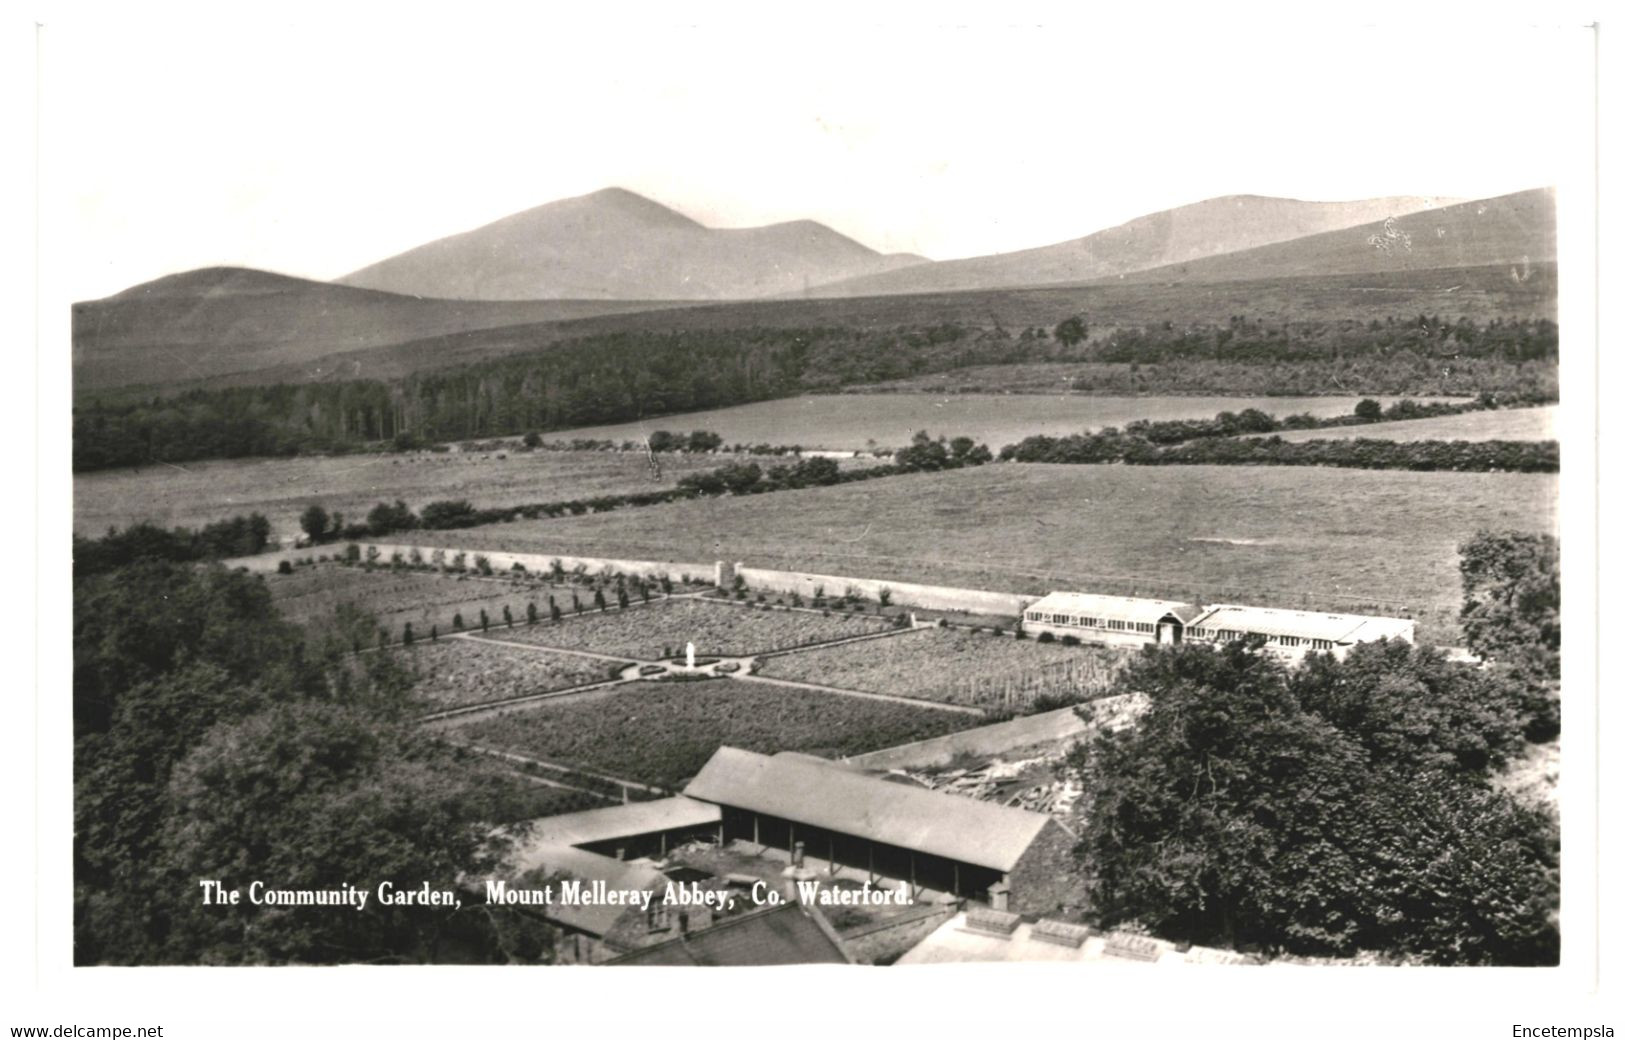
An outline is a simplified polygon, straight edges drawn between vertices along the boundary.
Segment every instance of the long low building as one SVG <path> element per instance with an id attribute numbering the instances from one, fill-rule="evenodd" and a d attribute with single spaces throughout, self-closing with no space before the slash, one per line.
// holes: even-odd
<path id="1" fill-rule="evenodd" d="M 1072 636 L 1082 641 L 1137 647 L 1149 644 L 1174 644 L 1182 641 L 1185 628 L 1204 611 L 1197 605 L 1182 602 L 1058 591 L 1052 592 L 1025 609 L 1022 629 L 1035 634 L 1048 633 L 1058 638 Z"/>
<path id="2" fill-rule="evenodd" d="M 1235 605 L 1213 605 L 1186 629 L 1185 638 L 1214 642 L 1226 642 L 1252 635 L 1263 637 L 1267 648 L 1283 655 L 1300 657 L 1310 652 L 1328 652 L 1341 657 L 1358 643 L 1387 639 L 1415 642 L 1415 620 L 1388 617 L 1332 614 Z"/>
<path id="3" fill-rule="evenodd" d="M 723 839 L 791 851 L 793 863 L 816 857 L 829 872 L 890 879 L 1015 911 L 1048 912 L 1082 899 L 1072 853 L 1078 837 L 1050 816 L 887 780 L 821 759 L 791 752 L 764 755 L 726 746 L 719 749 L 683 791 L 686 797 L 721 806 Z"/>
<path id="4" fill-rule="evenodd" d="M 1117 646 L 1173 645 L 1188 641 L 1223 643 L 1253 635 L 1263 638 L 1266 651 L 1297 661 L 1310 652 L 1327 652 L 1341 657 L 1356 644 L 1386 638 L 1415 642 L 1415 622 L 1409 619 L 1293 610 L 1226 604 L 1202 606 L 1184 602 L 1057 591 L 1029 605 L 1023 612 L 1022 629 L 1028 633 Z"/>

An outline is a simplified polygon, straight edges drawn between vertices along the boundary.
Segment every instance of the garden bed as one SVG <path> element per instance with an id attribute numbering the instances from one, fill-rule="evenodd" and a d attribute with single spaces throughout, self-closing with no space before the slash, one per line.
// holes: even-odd
<path id="1" fill-rule="evenodd" d="M 687 643 L 694 642 L 696 654 L 713 657 L 739 657 L 891 630 L 891 623 L 866 615 L 829 614 L 739 606 L 712 600 L 682 599 L 605 612 L 588 611 L 579 615 L 567 615 L 560 623 L 513 630 L 502 637 L 549 647 L 585 650 L 620 657 L 655 660 L 683 655 Z"/>
<path id="2" fill-rule="evenodd" d="M 678 683 L 638 682 L 470 722 L 454 730 L 455 738 L 678 791 L 723 744 L 763 753 L 791 750 L 835 758 L 903 744 L 975 726 L 983 722 L 975 716 L 898 703 L 722 679 Z"/>
<path id="3" fill-rule="evenodd" d="M 1018 710 L 1047 706 L 1054 700 L 1090 698 L 1105 692 L 1128 654 L 1120 650 L 1095 646 L 1067 646 L 962 629 L 932 628 L 910 631 L 894 638 L 797 652 L 762 661 L 757 669 L 761 675 L 971 706 Z"/>
<path id="4" fill-rule="evenodd" d="M 434 643 L 418 642 L 410 648 L 399 647 L 389 652 L 400 654 L 418 676 L 415 691 L 419 697 L 439 707 L 458 707 L 571 688 L 615 678 L 629 662 L 616 662 L 481 643 L 462 639 L 444 639 Z"/>

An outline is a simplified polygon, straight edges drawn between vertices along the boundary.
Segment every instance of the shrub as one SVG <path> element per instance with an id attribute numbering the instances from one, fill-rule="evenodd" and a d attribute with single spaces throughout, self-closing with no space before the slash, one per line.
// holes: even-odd
<path id="1" fill-rule="evenodd" d="M 1082 644 L 1078 636 L 1067 634 L 1062 636 L 1060 641 L 1063 645 L 1075 647 Z"/>
<path id="2" fill-rule="evenodd" d="M 454 631 L 462 631 L 465 627 L 465 623 L 461 612 L 454 613 L 453 624 Z"/>
<path id="3" fill-rule="evenodd" d="M 1041 631 L 1036 638 L 1039 643 L 1053 643 L 1055 640 L 1055 636 L 1050 631 Z"/>
<path id="4" fill-rule="evenodd" d="M 277 569 L 277 573 L 282 574 L 293 574 L 293 568 L 289 560 L 285 559 L 279 562 Z"/>

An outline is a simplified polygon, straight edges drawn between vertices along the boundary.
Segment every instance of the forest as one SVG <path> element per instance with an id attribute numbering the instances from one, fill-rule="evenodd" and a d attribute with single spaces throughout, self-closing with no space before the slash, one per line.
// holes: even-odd
<path id="1" fill-rule="evenodd" d="M 1497 320 L 1484 325 L 1423 315 L 1380 322 L 1263 322 L 1237 315 L 1224 325 L 1092 329 L 1082 314 L 1049 329 L 1010 330 L 953 323 L 883 329 L 834 327 L 613 333 L 558 343 L 539 350 L 423 372 L 397 379 L 194 389 L 170 396 L 82 394 L 74 413 L 74 470 L 202 459 L 341 451 L 519 434 L 629 421 L 982 366 L 1072 361 L 1086 366 L 1096 382 L 1103 370 L 1120 374 L 1134 393 L 1189 392 L 1189 369 L 1195 366 L 1211 386 L 1234 384 L 1258 393 L 1348 392 L 1351 379 L 1361 393 L 1424 394 L 1461 393 L 1554 393 L 1558 331 L 1549 320 Z M 1074 380 L 1074 390 L 1096 389 Z"/>
<path id="2" fill-rule="evenodd" d="M 204 906 L 198 886 L 203 878 L 241 889 L 254 880 L 327 890 L 351 883 L 454 888 L 461 878 L 492 869 L 505 847 L 491 836 L 492 826 L 541 815 L 533 786 L 439 740 L 412 724 L 411 673 L 391 654 L 351 655 L 354 632 L 372 636 L 372 619 L 353 613 L 303 631 L 279 617 L 261 578 L 221 568 L 140 558 L 101 573 L 76 573 L 74 588 L 74 957 L 77 964 L 539 963 L 551 959 L 552 929 L 512 908 L 486 906 L 471 910 L 384 907 L 372 899 L 360 913 L 307 905 L 270 913 L 251 906 Z"/>
<path id="3" fill-rule="evenodd" d="M 1216 652 L 1197 646 L 1152 649 L 1133 660 L 1120 682 L 1149 695 L 1152 706 L 1136 725 L 1071 753 L 1089 795 L 1077 854 L 1095 880 L 1091 915 L 1105 927 L 1135 922 L 1166 938 L 1303 957 L 1362 957 L 1389 963 L 1547 965 L 1558 963 L 1558 830 L 1552 815 L 1507 793 L 1492 783 L 1494 771 L 1534 742 L 1556 736 L 1557 553 L 1555 540 L 1537 535 L 1481 533 L 1461 548 L 1468 591 L 1463 617 L 1517 619 L 1491 637 L 1486 627 L 1469 628 L 1469 646 L 1488 660 L 1484 668 L 1448 662 L 1436 649 L 1394 641 L 1361 644 L 1342 661 L 1319 653 L 1293 671 L 1268 656 L 1257 642 L 1237 641 Z"/>

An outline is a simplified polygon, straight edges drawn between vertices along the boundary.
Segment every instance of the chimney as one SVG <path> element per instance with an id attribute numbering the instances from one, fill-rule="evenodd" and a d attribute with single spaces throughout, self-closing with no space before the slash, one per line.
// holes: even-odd
<path id="1" fill-rule="evenodd" d="M 1000 880 L 988 889 L 992 909 L 1006 913 L 1009 909 L 1010 886 L 1007 881 Z"/>

